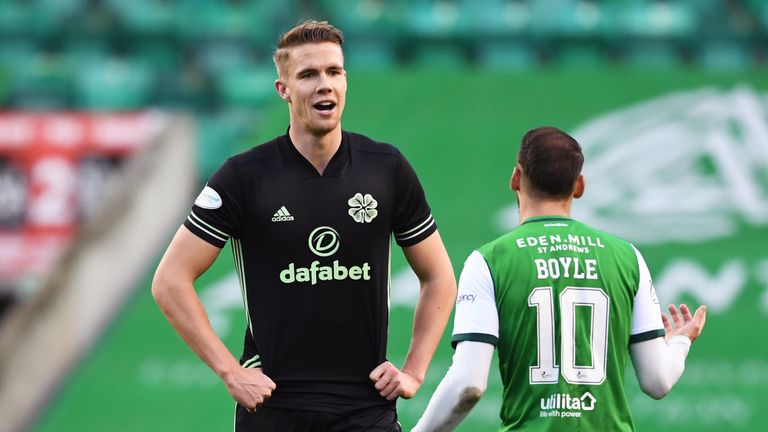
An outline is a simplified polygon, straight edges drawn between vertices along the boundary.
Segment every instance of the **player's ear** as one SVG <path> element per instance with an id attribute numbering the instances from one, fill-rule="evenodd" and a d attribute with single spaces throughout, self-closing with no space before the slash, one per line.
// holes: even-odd
<path id="1" fill-rule="evenodd" d="M 585 179 L 583 175 L 579 175 L 579 176 L 576 181 L 574 187 L 574 195 L 573 193 L 574 198 L 579 198 L 583 195 L 585 188 Z"/>
<path id="2" fill-rule="evenodd" d="M 281 98 L 287 102 L 291 101 L 287 86 L 278 78 L 275 82 L 274 84 L 278 94 Z"/>
<path id="3" fill-rule="evenodd" d="M 510 183 L 510 188 L 514 191 L 515 191 L 519 192 L 520 188 L 520 183 L 521 169 L 519 165 L 517 165 L 513 171 L 512 178 L 511 176 Z"/>

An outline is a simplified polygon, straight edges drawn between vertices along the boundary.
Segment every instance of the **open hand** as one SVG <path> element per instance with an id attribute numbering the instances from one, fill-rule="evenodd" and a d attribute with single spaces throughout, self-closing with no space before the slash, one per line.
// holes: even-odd
<path id="1" fill-rule="evenodd" d="M 682 335 L 687 336 L 693 343 L 700 335 L 706 322 L 706 305 L 702 305 L 696 310 L 694 315 L 692 316 L 690 311 L 686 304 L 681 304 L 679 313 L 674 304 L 670 304 L 669 309 L 671 320 L 662 312 L 662 319 L 666 334 L 665 341 L 677 335 Z"/>
<path id="2" fill-rule="evenodd" d="M 407 372 L 398 370 L 390 361 L 386 361 L 374 369 L 369 376 L 380 395 L 391 401 L 399 397 L 406 399 L 413 397 L 420 387 L 422 383 L 417 378 Z"/>

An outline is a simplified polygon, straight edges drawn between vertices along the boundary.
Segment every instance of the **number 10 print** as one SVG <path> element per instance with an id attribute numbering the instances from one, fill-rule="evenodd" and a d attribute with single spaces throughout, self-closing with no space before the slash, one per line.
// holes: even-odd
<path id="1" fill-rule="evenodd" d="M 561 356 L 562 372 L 556 363 L 553 292 L 552 287 L 538 287 L 533 290 L 528 298 L 528 306 L 537 308 L 537 327 L 538 361 L 536 365 L 530 367 L 530 384 L 556 384 L 559 380 L 560 372 L 568 383 L 575 384 L 598 385 L 604 381 L 606 374 L 606 366 L 609 314 L 609 298 L 601 288 L 586 288 L 568 287 L 559 295 L 560 316 Z M 576 365 L 576 349 L 585 350 L 586 347 L 576 347 L 576 307 L 585 307 L 591 309 L 589 350 L 592 360 L 590 365 Z"/>

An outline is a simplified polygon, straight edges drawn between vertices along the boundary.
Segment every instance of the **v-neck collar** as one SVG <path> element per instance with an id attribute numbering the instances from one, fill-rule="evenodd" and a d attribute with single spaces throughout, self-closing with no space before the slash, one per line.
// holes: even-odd
<path id="1" fill-rule="evenodd" d="M 349 159 L 349 138 L 347 133 L 342 130 L 342 135 L 341 144 L 332 157 L 322 174 L 300 153 L 292 141 L 287 130 L 285 134 L 280 140 L 280 147 L 282 152 L 293 167 L 295 167 L 304 178 L 321 177 L 319 178 L 330 177 L 339 177 L 344 168 L 347 164 Z"/>

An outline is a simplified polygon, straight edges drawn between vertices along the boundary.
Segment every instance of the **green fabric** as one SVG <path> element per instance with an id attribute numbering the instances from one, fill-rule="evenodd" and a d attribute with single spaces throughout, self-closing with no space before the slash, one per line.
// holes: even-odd
<path id="1" fill-rule="evenodd" d="M 478 249 L 487 262 L 494 282 L 496 302 L 499 313 L 499 334 L 498 353 L 504 395 L 501 410 L 502 430 L 550 431 L 593 430 L 630 431 L 634 429 L 624 389 L 624 377 L 634 298 L 639 286 L 639 269 L 636 254 L 629 243 L 565 217 L 540 217 L 530 219 L 508 234 Z M 594 409 L 547 407 L 550 398 L 566 394 L 583 402 L 587 393 L 596 399 Z M 599 290 L 601 296 L 608 296 L 605 305 L 591 302 L 584 292 L 594 294 Z M 566 290 L 572 293 L 578 292 L 579 303 L 563 303 Z M 561 326 L 575 321 L 571 336 L 561 331 Z M 609 323 L 606 332 L 599 332 L 599 320 Z M 563 356 L 575 349 L 575 357 L 570 363 Z M 589 371 L 580 368 L 594 367 L 595 375 L 582 379 Z M 607 358 L 604 369 L 598 366 L 600 356 Z M 549 349 L 538 342 L 541 337 L 547 339 Z M 566 371 L 566 365 L 572 365 L 575 371 Z M 538 382 L 540 376 L 546 379 L 546 383 Z"/>

